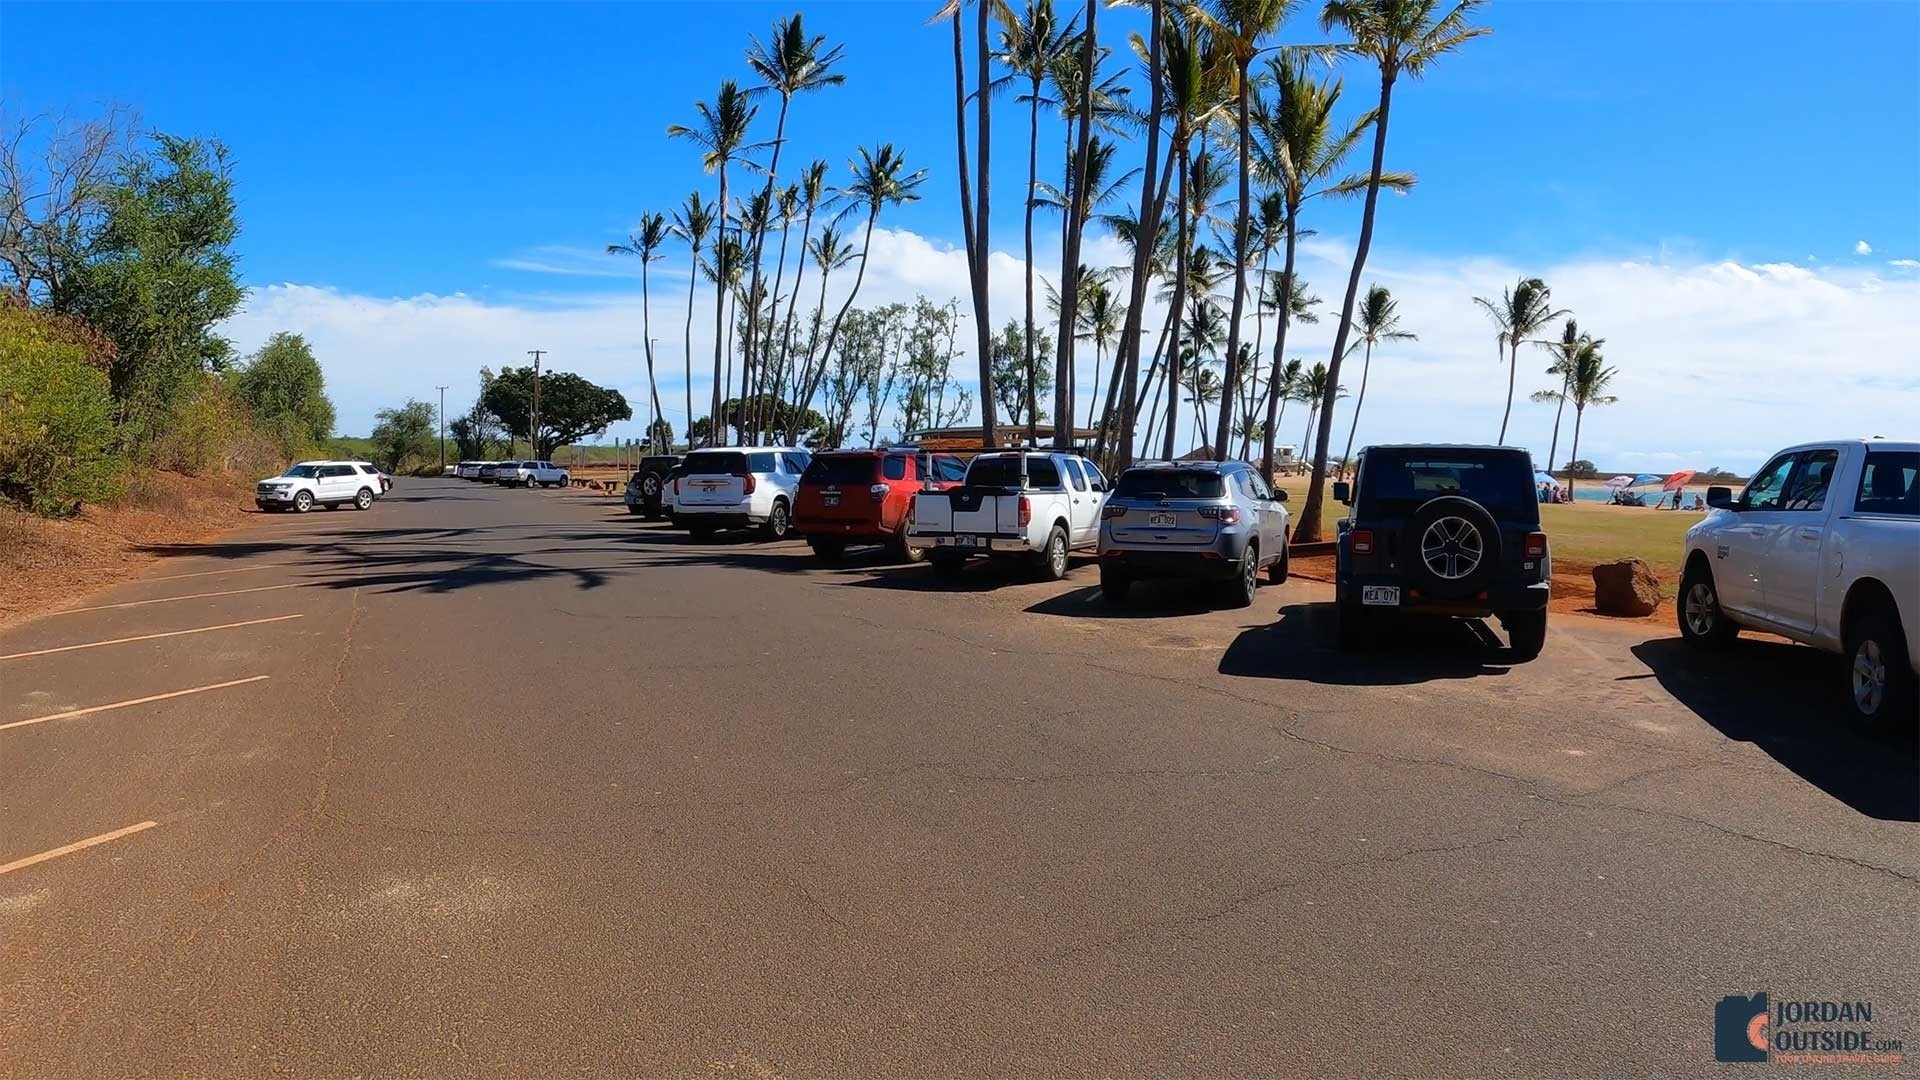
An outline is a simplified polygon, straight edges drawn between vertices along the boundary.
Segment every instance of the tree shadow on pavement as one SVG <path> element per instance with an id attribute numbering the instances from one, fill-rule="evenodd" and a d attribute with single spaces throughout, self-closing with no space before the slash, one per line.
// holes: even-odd
<path id="1" fill-rule="evenodd" d="M 1639 643 L 1630 649 L 1671 696 L 1729 738 L 1754 744 L 1796 775 L 1860 813 L 1878 819 L 1911 822 L 1920 821 L 1920 744 L 1910 720 L 1906 731 L 1877 737 L 1860 733 L 1848 722 L 1842 700 L 1842 659 L 1796 644 L 1743 639 L 1719 654 L 1695 649 L 1675 637 Z"/>
<path id="2" fill-rule="evenodd" d="M 1283 607 L 1278 622 L 1245 630 L 1229 645 L 1217 668 L 1221 674 L 1240 677 L 1298 680 L 1331 685 L 1402 685 L 1507 674 L 1515 659 L 1481 620 L 1447 619 L 1417 620 L 1382 630 L 1373 649 L 1347 653 L 1336 649 L 1333 603 L 1304 603 Z"/>

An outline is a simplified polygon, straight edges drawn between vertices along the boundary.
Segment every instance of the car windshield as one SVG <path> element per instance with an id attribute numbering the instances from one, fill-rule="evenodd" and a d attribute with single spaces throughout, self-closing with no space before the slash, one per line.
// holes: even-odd
<path id="1" fill-rule="evenodd" d="M 713 475 L 717 474 L 738 475 L 745 475 L 747 471 L 747 459 L 745 454 L 735 451 L 703 451 L 691 455 L 686 459 L 685 466 L 688 475 Z"/>
<path id="2" fill-rule="evenodd" d="M 318 466 L 308 465 L 295 465 L 286 470 L 282 475 L 288 477 L 313 478 L 318 476 Z"/>
<path id="3" fill-rule="evenodd" d="M 1530 460 L 1518 453 L 1445 453 L 1374 451 L 1363 460 L 1360 476 L 1360 503 L 1365 514 L 1389 517 L 1408 517 L 1427 501 L 1442 496 L 1461 496 L 1475 501 L 1502 520 L 1531 524 L 1538 522 L 1538 498 L 1532 483 Z"/>
<path id="4" fill-rule="evenodd" d="M 876 457 L 870 455 L 825 455 L 813 458 L 803 474 L 803 480 L 816 483 L 831 484 L 862 484 L 871 482 L 874 475 Z"/>
<path id="5" fill-rule="evenodd" d="M 1213 499 L 1222 497 L 1225 493 L 1224 477 L 1216 471 L 1169 469 L 1132 469 L 1122 475 L 1114 488 L 1113 497 L 1120 498 L 1190 499 Z"/>

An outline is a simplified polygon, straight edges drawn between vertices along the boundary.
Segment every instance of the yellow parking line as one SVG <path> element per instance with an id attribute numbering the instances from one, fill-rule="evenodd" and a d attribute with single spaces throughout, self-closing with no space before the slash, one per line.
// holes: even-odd
<path id="1" fill-rule="evenodd" d="M 134 583 L 166 581 L 243 572 L 250 572 L 267 569 L 301 565 L 296 563 L 273 563 L 258 566 L 240 567 L 179 574 L 137 578 Z"/>
<path id="2" fill-rule="evenodd" d="M 176 601 L 227 596 L 297 587 L 299 583 L 290 583 L 277 585 L 151 599 L 68 609 L 47 613 L 51 615 L 59 615 L 126 608 Z"/>
<path id="3" fill-rule="evenodd" d="M 38 854 L 0 865 L 0 875 L 29 867 L 45 861 L 101 844 L 154 827 L 159 823 L 149 820 L 78 841 Z"/>
<path id="4" fill-rule="evenodd" d="M 70 719 L 86 715 L 251 683 L 268 679 L 268 674 L 251 677 L 159 694 L 107 704 L 72 710 L 40 717 L 0 724 L 0 731 L 54 721 Z"/>
<path id="5" fill-rule="evenodd" d="M 249 620 L 191 629 L 157 633 L 1 655 L 0 661 L 27 658 L 44 655 L 168 637 L 194 634 L 301 618 L 303 613 Z"/>

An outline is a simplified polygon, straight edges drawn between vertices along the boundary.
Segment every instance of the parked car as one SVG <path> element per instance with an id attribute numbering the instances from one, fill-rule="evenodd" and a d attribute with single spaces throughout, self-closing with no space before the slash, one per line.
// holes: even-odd
<path id="1" fill-rule="evenodd" d="M 1274 492 L 1254 467 L 1244 462 L 1147 462 L 1128 469 L 1117 479 L 1101 513 L 1098 546 L 1102 595 L 1111 604 L 1125 601 L 1135 579 L 1175 577 L 1212 581 L 1227 605 L 1242 608 L 1253 604 L 1261 568 L 1267 568 L 1270 582 L 1281 583 L 1287 578 L 1289 521 L 1284 491 Z"/>
<path id="2" fill-rule="evenodd" d="M 705 540 L 721 529 L 759 528 L 767 539 L 782 540 L 790 532 L 794 500 L 800 477 L 809 464 L 810 454 L 803 449 L 783 447 L 744 447 L 697 450 L 689 454 L 679 468 L 685 468 L 685 474 L 673 481 L 674 520 L 697 540 Z"/>
<path id="3" fill-rule="evenodd" d="M 1687 531 L 1678 609 L 1680 635 L 1702 649 L 1726 646 L 1742 628 L 1771 632 L 1846 658 L 1843 705 L 1856 720 L 1871 726 L 1912 725 L 1916 717 L 1916 681 L 1920 681 L 1920 464 L 1920 443 L 1876 440 L 1815 442 L 1782 450 L 1755 473 L 1737 499 L 1726 486 L 1707 489 L 1708 516 Z"/>
<path id="4" fill-rule="evenodd" d="M 920 454 L 910 449 L 872 449 L 829 452 L 815 455 L 799 482 L 794 509 L 794 529 L 806 536 L 815 555 L 825 561 L 838 561 L 848 544 L 881 544 L 891 546 L 898 557 L 917 562 L 924 558 L 924 550 L 906 545 L 906 526 L 912 517 L 914 495 L 921 490 L 947 490 L 963 481 L 967 464 L 951 454 Z"/>
<path id="5" fill-rule="evenodd" d="M 487 463 L 479 460 L 468 460 L 459 462 L 456 466 L 455 475 L 459 478 L 470 480 L 476 480 L 480 478 L 480 470 Z"/>
<path id="6" fill-rule="evenodd" d="M 937 574 L 957 577 L 969 555 L 1022 559 L 1043 579 L 1057 580 L 1066 574 L 1070 550 L 1095 548 L 1107 480 L 1092 462 L 1075 454 L 1015 451 L 980 454 L 971 461 L 962 484 L 943 491 L 916 493 L 907 545 L 924 551 Z"/>
<path id="7" fill-rule="evenodd" d="M 495 482 L 503 486 L 523 486 L 530 489 L 536 487 L 565 487 L 569 482 L 569 474 L 567 470 L 546 461 L 527 460 L 503 463 L 496 468 L 494 475 Z"/>
<path id="8" fill-rule="evenodd" d="M 477 468 L 475 478 L 482 482 L 490 483 L 494 482 L 498 471 L 503 466 L 518 463 L 514 462 L 482 462 Z"/>
<path id="9" fill-rule="evenodd" d="M 319 505 L 335 508 L 350 504 L 361 510 L 371 509 L 379 490 L 379 478 L 362 473 L 355 463 L 342 461 L 309 461 L 295 464 L 281 475 L 260 480 L 256 485 L 255 499 L 257 507 L 264 510 L 292 509 L 304 513 Z"/>
<path id="10" fill-rule="evenodd" d="M 657 520 L 664 511 L 664 495 L 670 473 L 684 459 L 684 455 L 666 454 L 649 456 L 642 459 L 626 485 L 625 502 L 630 513 L 643 516 L 644 520 Z"/>
<path id="11" fill-rule="evenodd" d="M 1360 453 L 1355 486 L 1336 482 L 1333 497 L 1352 508 L 1338 526 L 1335 593 L 1340 646 L 1351 649 L 1369 643 L 1385 622 L 1412 617 L 1499 617 L 1515 655 L 1531 660 L 1543 649 L 1547 628 L 1552 563 L 1547 536 L 1542 530 L 1530 454 L 1518 448 L 1484 446 L 1396 445 L 1367 447 Z"/>

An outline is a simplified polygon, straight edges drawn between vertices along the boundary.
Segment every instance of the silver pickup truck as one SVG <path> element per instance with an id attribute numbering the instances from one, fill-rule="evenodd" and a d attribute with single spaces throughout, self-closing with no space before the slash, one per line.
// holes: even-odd
<path id="1" fill-rule="evenodd" d="M 1097 544 L 1100 513 L 1110 485 L 1095 464 L 1079 455 L 1060 453 L 1008 452 L 982 454 L 972 459 L 962 485 L 943 491 L 923 491 L 915 495 L 907 547 L 925 551 L 936 573 L 947 578 L 958 574 L 970 555 L 1025 559 L 1042 578 L 1057 580 L 1066 574 L 1070 550 L 1091 549 Z"/>

